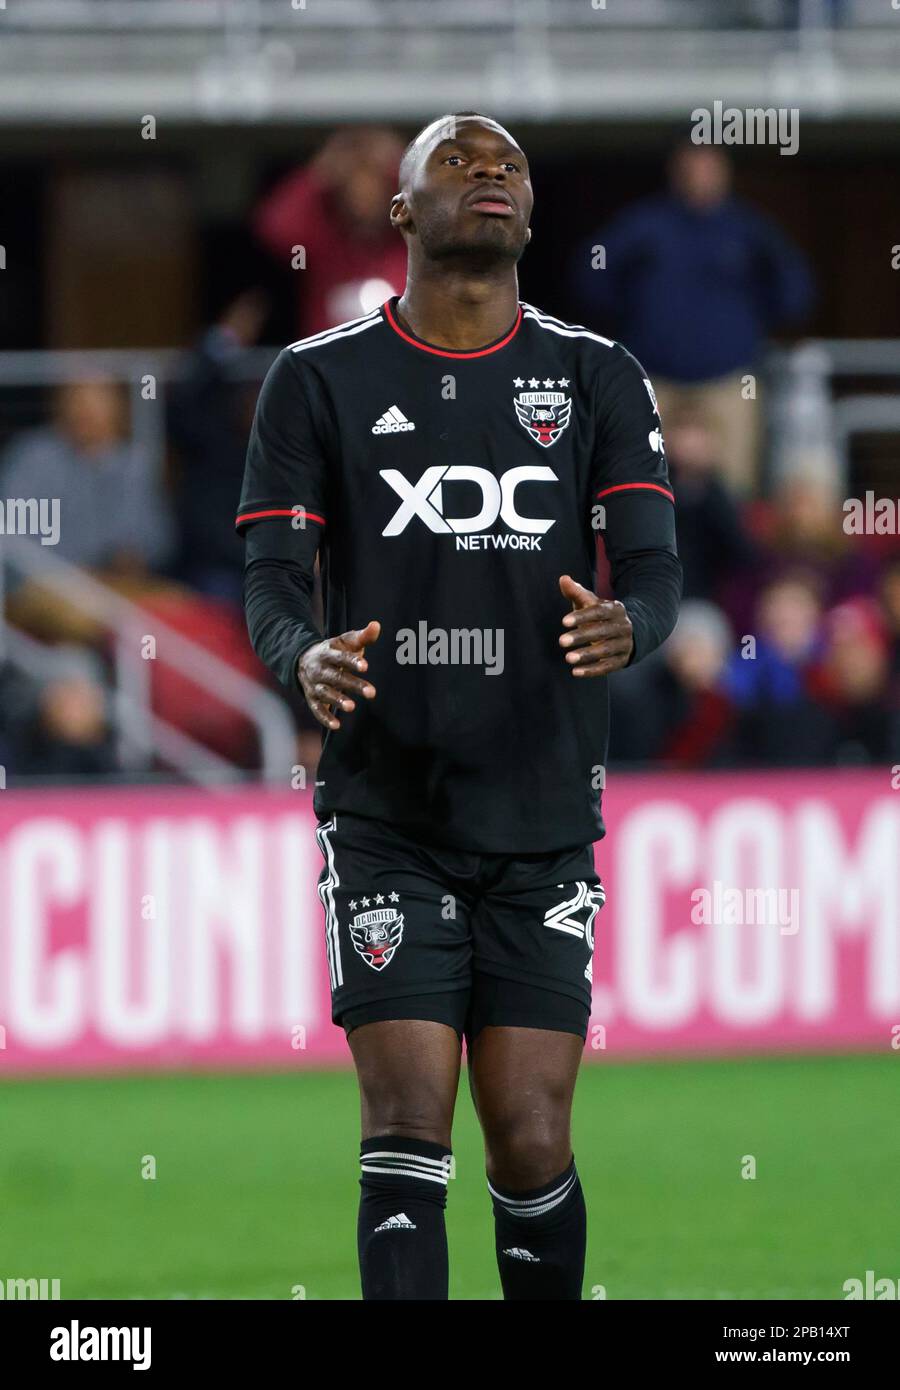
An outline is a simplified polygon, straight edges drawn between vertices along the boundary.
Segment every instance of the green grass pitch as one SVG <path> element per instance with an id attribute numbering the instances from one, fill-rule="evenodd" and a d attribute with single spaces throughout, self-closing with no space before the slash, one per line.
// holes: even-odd
<path id="1" fill-rule="evenodd" d="M 297 1073 L 292 1075 L 194 1075 L 8 1081 L 0 1087 L 0 1278 L 60 1277 L 62 1298 L 291 1298 L 299 1285 L 309 1299 L 358 1299 L 355 1253 L 358 1111 L 354 1080 L 350 1072 Z M 900 1055 L 617 1063 L 585 1066 L 578 1085 L 574 1146 L 590 1214 L 585 1296 L 614 1299 L 843 1298 L 842 1282 L 873 1268 L 876 1277 L 899 1278 L 897 1176 L 900 1171 Z M 478 1132 L 463 1080 L 455 1129 L 456 1178 L 451 1182 L 448 1209 L 452 1299 L 498 1299 L 491 1219 Z M 141 1178 L 144 1155 L 156 1159 L 156 1179 Z M 742 1162 L 748 1154 L 756 1161 L 756 1178 L 741 1178 Z"/>

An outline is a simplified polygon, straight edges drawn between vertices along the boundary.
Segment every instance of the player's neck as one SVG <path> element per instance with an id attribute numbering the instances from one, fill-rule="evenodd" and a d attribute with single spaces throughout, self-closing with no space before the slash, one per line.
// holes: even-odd
<path id="1" fill-rule="evenodd" d="M 448 269 L 446 264 L 428 268 L 410 268 L 404 292 L 398 302 L 397 311 L 402 322 L 414 335 L 432 346 L 459 351 L 476 350 L 502 337 L 514 324 L 518 309 L 518 286 L 515 268 L 506 265 L 494 272 L 479 275 L 471 271 Z"/>

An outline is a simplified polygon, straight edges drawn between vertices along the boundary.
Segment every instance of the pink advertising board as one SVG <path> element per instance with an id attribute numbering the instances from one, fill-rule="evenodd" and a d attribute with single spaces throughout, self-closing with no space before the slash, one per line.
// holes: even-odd
<path id="1" fill-rule="evenodd" d="M 0 1075 L 80 1070 L 261 1067 L 286 1069 L 348 1062 L 343 1033 L 330 1022 L 322 910 L 315 890 L 320 863 L 309 796 L 301 792 L 115 789 L 102 791 L 2 792 L 0 806 Z M 595 1060 L 668 1053 L 890 1048 L 900 1046 L 900 790 L 892 790 L 889 772 L 841 771 L 794 774 L 622 775 L 611 777 L 605 800 L 609 834 L 595 851 L 608 900 L 595 922 L 594 1007 L 586 1055 Z"/>

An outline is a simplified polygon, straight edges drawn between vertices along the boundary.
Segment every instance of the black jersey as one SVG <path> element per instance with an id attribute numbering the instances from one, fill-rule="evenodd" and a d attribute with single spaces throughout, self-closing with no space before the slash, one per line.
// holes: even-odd
<path id="1" fill-rule="evenodd" d="M 664 640 L 674 624 L 680 585 L 670 488 L 654 392 L 640 365 L 621 345 L 522 303 L 514 327 L 498 341 L 470 353 L 436 349 L 401 328 L 394 300 L 366 316 L 294 344 L 280 352 L 262 388 L 252 432 L 237 525 L 249 535 L 245 599 L 253 646 L 283 681 L 295 687 L 297 658 L 319 637 L 309 605 L 316 553 L 320 558 L 328 636 L 378 620 L 382 636 L 366 653 L 377 696 L 341 716 L 341 729 L 326 732 L 314 803 L 321 817 L 342 810 L 404 827 L 433 843 L 484 852 L 537 853 L 590 842 L 603 834 L 600 807 L 609 724 L 606 678 L 574 678 L 558 641 L 569 605 L 558 589 L 562 574 L 594 589 L 598 534 L 606 545 L 614 592 L 630 612 L 637 660 Z"/>

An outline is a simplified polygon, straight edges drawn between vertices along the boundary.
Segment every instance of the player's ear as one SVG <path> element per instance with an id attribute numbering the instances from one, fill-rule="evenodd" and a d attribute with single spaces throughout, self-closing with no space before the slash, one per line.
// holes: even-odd
<path id="1" fill-rule="evenodd" d="M 532 237 L 532 230 L 529 226 L 526 230 L 526 235 L 525 239 L 526 245 L 529 243 Z"/>
<path id="2" fill-rule="evenodd" d="M 411 221 L 411 215 L 403 194 L 398 192 L 391 199 L 390 222 L 396 229 L 403 229 L 408 228 Z"/>

